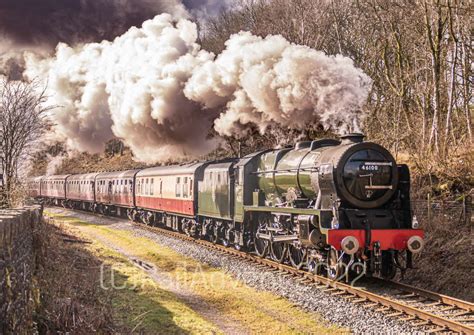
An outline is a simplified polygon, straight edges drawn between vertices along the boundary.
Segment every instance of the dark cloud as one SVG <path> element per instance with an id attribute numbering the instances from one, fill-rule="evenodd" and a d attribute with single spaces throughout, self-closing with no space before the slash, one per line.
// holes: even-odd
<path id="1" fill-rule="evenodd" d="M 51 55 L 58 43 L 63 42 L 73 46 L 79 43 L 96 42 L 104 40 L 111 40 L 117 36 L 121 35 L 132 26 L 140 27 L 143 22 L 154 17 L 158 14 L 166 12 L 178 17 L 188 18 L 190 15 L 200 20 L 205 20 L 210 16 L 216 15 L 222 10 L 229 7 L 234 0 L 0 0 L 0 75 L 4 75 L 11 79 L 21 79 L 24 68 L 23 51 L 31 51 L 44 57 Z"/>
<path id="2" fill-rule="evenodd" d="M 182 0 L 183 4 L 189 9 L 191 13 L 198 17 L 198 18 L 209 17 L 217 15 L 222 11 L 229 8 L 234 4 L 235 0 Z"/>
<path id="3" fill-rule="evenodd" d="M 64 42 L 71 44 L 82 42 L 100 41 L 104 39 L 111 39 L 123 33 L 132 26 L 139 26 L 144 21 L 153 17 L 157 14 L 164 12 L 184 12 L 184 8 L 179 0 L 41 0 L 0 0 L 0 38 L 4 45 L 8 44 L 12 48 L 42 48 L 55 47 L 58 42 Z"/>

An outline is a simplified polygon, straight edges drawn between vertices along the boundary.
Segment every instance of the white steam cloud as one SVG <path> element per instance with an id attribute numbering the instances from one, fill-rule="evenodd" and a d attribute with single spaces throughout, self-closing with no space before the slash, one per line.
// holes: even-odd
<path id="1" fill-rule="evenodd" d="M 280 36 L 257 37 L 247 32 L 241 32 L 230 37 L 223 52 L 217 56 L 200 48 L 196 26 L 193 22 L 183 19 L 177 21 L 166 13 L 144 23 L 141 28 L 133 28 L 111 42 L 93 43 L 74 48 L 59 43 L 54 58 L 40 60 L 32 56 L 28 58 L 26 75 L 31 78 L 38 76 L 47 78 L 52 102 L 60 107 L 54 113 L 56 135 L 67 142 L 70 148 L 84 151 L 99 152 L 107 140 L 115 136 L 121 138 L 133 151 L 138 160 L 149 162 L 201 155 L 216 147 L 218 141 L 207 137 L 212 126 L 220 135 L 243 136 L 249 124 L 257 125 L 262 133 L 273 124 L 295 128 L 311 123 L 321 123 L 325 128 L 347 129 L 356 127 L 372 81 L 346 57 L 330 56 L 307 47 L 291 44 Z"/>

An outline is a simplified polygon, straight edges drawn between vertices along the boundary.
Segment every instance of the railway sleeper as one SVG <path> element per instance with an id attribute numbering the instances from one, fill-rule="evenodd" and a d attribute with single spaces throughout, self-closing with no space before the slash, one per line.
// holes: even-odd
<path id="1" fill-rule="evenodd" d="M 455 306 L 448 306 L 443 308 L 442 308 L 437 311 L 442 312 L 444 312 L 456 309 L 458 308 Z"/>
<path id="2" fill-rule="evenodd" d="M 459 319 L 455 319 L 454 321 L 456 322 L 469 323 L 474 323 L 474 319 L 472 318 L 463 318 Z"/>
<path id="3" fill-rule="evenodd" d="M 430 322 L 425 320 L 421 320 L 423 321 L 419 321 L 411 323 L 412 326 L 417 327 L 424 326 L 430 324 Z"/>
<path id="4" fill-rule="evenodd" d="M 448 330 L 447 329 L 447 328 L 443 326 L 439 326 L 441 327 L 438 327 L 426 330 L 427 333 L 434 333 L 432 334 L 438 333 L 444 331 Z"/>
<path id="5" fill-rule="evenodd" d="M 384 306 L 382 307 L 381 307 L 375 310 L 375 311 L 385 313 L 383 312 L 387 312 L 391 310 L 393 308 Z"/>
<path id="6" fill-rule="evenodd" d="M 451 315 L 453 317 L 463 316 L 467 315 L 472 314 L 472 312 L 463 310 L 463 311 L 458 312 Z"/>
<path id="7" fill-rule="evenodd" d="M 388 314 L 385 316 L 391 317 L 395 317 L 400 316 L 406 313 L 400 312 L 393 312 L 395 313 Z"/>

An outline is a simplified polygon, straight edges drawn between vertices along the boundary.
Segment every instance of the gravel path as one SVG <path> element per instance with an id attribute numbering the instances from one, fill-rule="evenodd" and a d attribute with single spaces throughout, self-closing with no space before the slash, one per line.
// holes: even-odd
<path id="1" fill-rule="evenodd" d="M 316 312 L 329 322 L 344 327 L 348 327 L 356 334 L 412 334 L 418 331 L 408 324 L 389 318 L 378 312 L 350 302 L 338 296 L 333 296 L 314 287 L 303 284 L 292 278 L 286 278 L 262 267 L 206 248 L 191 242 L 184 241 L 171 237 L 154 233 L 136 226 L 124 219 L 105 217 L 100 217 L 87 213 L 55 208 L 49 208 L 48 211 L 75 217 L 85 221 L 107 225 L 111 228 L 130 231 L 134 236 L 145 237 L 154 241 L 161 245 L 169 247 L 179 253 L 214 267 L 220 268 L 246 284 L 257 289 L 269 291 L 286 298 L 295 304 L 307 310 Z"/>

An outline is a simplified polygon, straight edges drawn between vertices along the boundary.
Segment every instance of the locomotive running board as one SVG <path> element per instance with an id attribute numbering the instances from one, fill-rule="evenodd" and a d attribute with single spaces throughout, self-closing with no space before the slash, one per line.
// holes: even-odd
<path id="1" fill-rule="evenodd" d="M 269 234 L 265 234 L 257 233 L 256 236 L 257 238 L 265 240 L 268 240 L 272 242 L 286 242 L 291 241 L 298 240 L 298 236 L 294 235 L 281 235 L 273 236 Z"/>
<path id="2" fill-rule="evenodd" d="M 260 206 L 244 206 L 244 211 L 253 212 L 265 212 L 282 213 L 302 215 L 319 215 L 321 211 L 321 210 L 314 209 L 310 208 L 302 208 L 284 207 L 280 207 Z"/>

